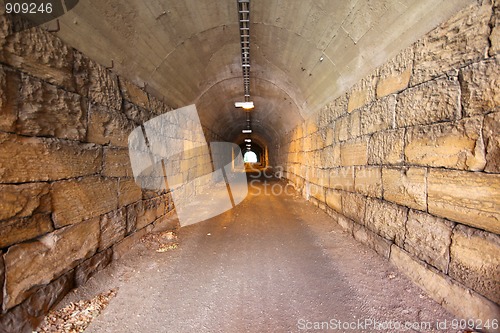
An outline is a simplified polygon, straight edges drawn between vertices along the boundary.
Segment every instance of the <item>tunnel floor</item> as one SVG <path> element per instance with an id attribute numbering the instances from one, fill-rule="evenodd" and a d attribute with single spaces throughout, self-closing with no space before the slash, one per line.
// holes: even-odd
<path id="1" fill-rule="evenodd" d="M 181 228 L 179 232 L 179 248 L 161 254 L 139 243 L 124 257 L 97 274 L 83 286 L 68 295 L 60 307 L 71 301 L 90 298 L 100 292 L 119 287 L 118 294 L 104 311 L 89 327 L 86 332 L 280 332 L 321 331 L 355 332 L 392 331 L 363 325 L 371 323 L 382 325 L 392 322 L 433 322 L 453 319 L 451 315 L 429 298 L 386 261 L 370 249 L 360 244 L 339 229 L 327 214 L 302 198 L 281 180 L 261 178 L 250 183 L 248 198 L 235 208 L 207 221 Z M 341 329 L 343 323 L 355 324 L 349 329 Z M 408 331 L 434 331 L 428 329 Z"/>

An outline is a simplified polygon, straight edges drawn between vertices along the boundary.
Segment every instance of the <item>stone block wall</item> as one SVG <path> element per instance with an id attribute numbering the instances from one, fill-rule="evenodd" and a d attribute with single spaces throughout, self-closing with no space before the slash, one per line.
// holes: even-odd
<path id="1" fill-rule="evenodd" d="M 500 311 L 500 70 L 499 38 L 497 24 L 500 13 L 498 2 L 483 1 L 458 13 L 359 82 L 343 95 L 330 102 L 318 113 L 283 137 L 279 145 L 277 164 L 284 169 L 283 175 L 307 198 L 330 214 L 345 231 L 386 258 L 459 318 L 486 319 L 498 318 Z"/>
<path id="2" fill-rule="evenodd" d="M 149 231 L 177 227 L 176 219 L 172 218 L 174 207 L 170 190 L 142 190 L 134 181 L 128 150 L 128 134 L 146 121 L 173 109 L 159 99 L 66 45 L 54 35 L 39 28 L 32 28 L 13 34 L 11 18 L 0 15 L 0 332 L 31 332 L 46 312 L 70 290 L 86 281 L 95 273 L 123 254 L 132 244 Z M 185 157 L 197 163 L 188 163 L 178 171 L 194 177 L 211 172 L 210 155 L 201 155 Z M 185 139 L 182 145 L 189 148 L 191 144 L 184 133 L 172 131 L 171 136 Z M 216 141 L 218 137 L 204 127 L 207 141 Z"/>

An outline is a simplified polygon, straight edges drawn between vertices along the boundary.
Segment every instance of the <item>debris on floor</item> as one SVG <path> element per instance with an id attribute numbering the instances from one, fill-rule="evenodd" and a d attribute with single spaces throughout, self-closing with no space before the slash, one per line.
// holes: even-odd
<path id="1" fill-rule="evenodd" d="M 178 246 L 178 236 L 172 231 L 164 231 L 166 232 L 152 233 L 148 234 L 141 238 L 141 242 L 145 244 L 150 248 L 155 248 L 156 252 L 162 253 L 167 251 L 176 249 Z"/>
<path id="2" fill-rule="evenodd" d="M 90 300 L 82 300 L 75 303 L 71 303 L 66 307 L 56 310 L 50 311 L 39 328 L 35 333 L 75 333 L 84 332 L 91 322 L 95 318 L 106 308 L 112 298 L 116 296 L 117 289 L 112 289 L 107 292 L 102 293 Z"/>

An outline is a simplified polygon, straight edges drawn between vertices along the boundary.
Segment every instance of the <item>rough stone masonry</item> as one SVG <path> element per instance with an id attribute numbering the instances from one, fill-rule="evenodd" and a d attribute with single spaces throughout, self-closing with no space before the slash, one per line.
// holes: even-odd
<path id="1" fill-rule="evenodd" d="M 437 301 L 458 317 L 479 319 L 498 318 L 500 314 L 500 68 L 499 3 L 484 1 L 482 5 L 476 4 L 464 9 L 356 84 L 350 91 L 329 103 L 316 115 L 284 136 L 280 144 L 278 163 L 285 168 L 284 175 L 304 196 L 329 213 L 345 231 L 389 260 Z"/>

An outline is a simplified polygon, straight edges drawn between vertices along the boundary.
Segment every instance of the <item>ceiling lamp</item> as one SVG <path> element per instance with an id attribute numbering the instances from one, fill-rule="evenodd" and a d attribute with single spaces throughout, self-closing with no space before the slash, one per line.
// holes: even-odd
<path id="1" fill-rule="evenodd" d="M 243 129 L 242 132 L 244 134 L 248 134 L 252 133 L 252 130 L 250 129 Z"/>
<path id="2" fill-rule="evenodd" d="M 240 108 L 240 107 L 246 110 L 250 110 L 254 108 L 254 103 L 250 101 L 246 102 L 235 102 L 235 107 Z"/>
<path id="3" fill-rule="evenodd" d="M 244 140 L 246 141 L 244 142 L 248 142 L 249 143 L 253 141 L 249 138 Z"/>

